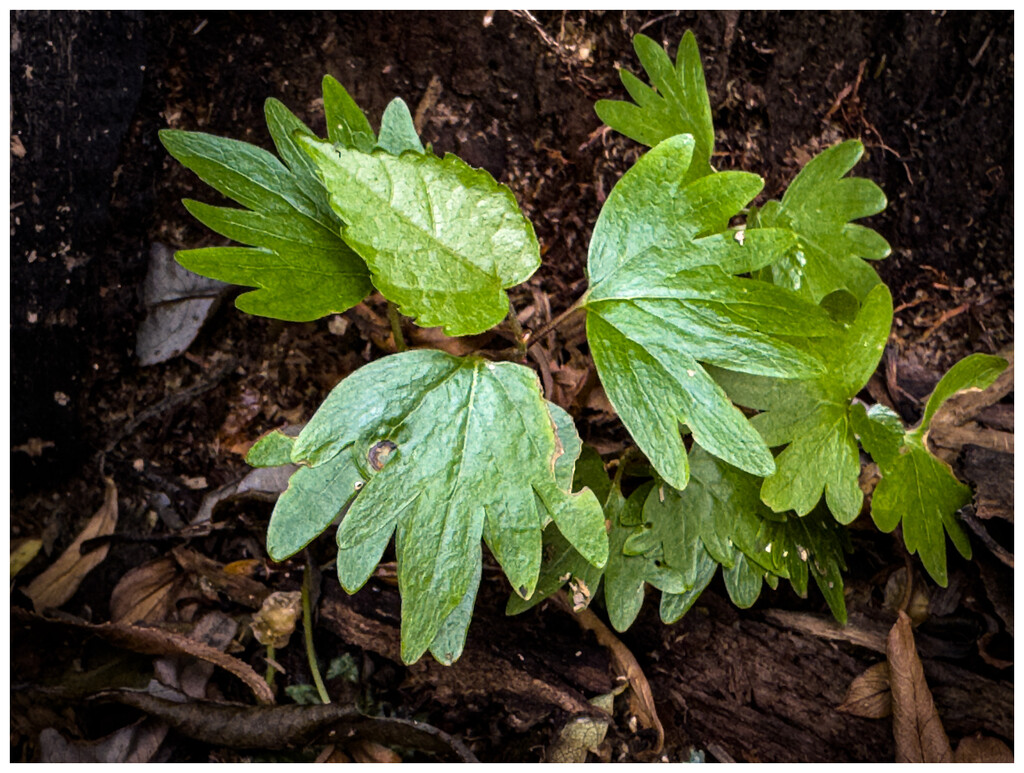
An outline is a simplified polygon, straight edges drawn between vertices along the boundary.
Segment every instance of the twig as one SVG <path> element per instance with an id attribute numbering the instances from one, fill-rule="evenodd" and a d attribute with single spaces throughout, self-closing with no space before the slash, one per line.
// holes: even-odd
<path id="1" fill-rule="evenodd" d="M 321 702 L 326 705 L 331 703 L 330 699 L 321 676 L 313 643 L 313 624 L 310 597 L 311 573 L 311 564 L 308 560 L 301 589 L 301 594 L 305 647 L 310 670 Z"/>
<path id="2" fill-rule="evenodd" d="M 575 613 L 564 591 L 560 591 L 550 598 L 563 610 L 569 612 L 583 630 L 593 632 L 599 644 L 608 649 L 616 668 L 628 681 L 638 704 L 634 707 L 644 724 L 654 729 L 657 736 L 656 744 L 648 753 L 658 755 L 664 747 L 664 729 L 658 716 L 650 685 L 634 655 L 604 623 L 588 608 Z"/>
<path id="3" fill-rule="evenodd" d="M 528 331 L 525 336 L 525 340 L 527 343 L 541 339 L 559 326 L 574 312 L 581 308 L 586 301 L 587 295 L 585 294 L 579 298 L 569 307 L 537 331 Z"/>
<path id="4" fill-rule="evenodd" d="M 935 331 L 949 320 L 958 315 L 966 311 L 970 308 L 970 303 L 964 303 L 943 313 L 924 333 L 918 341 L 923 342 L 929 338 Z"/>
<path id="5" fill-rule="evenodd" d="M 389 300 L 387 306 L 387 311 L 395 346 L 397 352 L 403 352 L 407 350 L 407 347 L 401 327 L 401 318 L 396 305 Z"/>
<path id="6" fill-rule="evenodd" d="M 1002 562 L 1012 570 L 1014 567 L 1014 556 L 994 540 L 979 520 L 966 508 L 960 515 L 961 519 L 993 554 Z"/>

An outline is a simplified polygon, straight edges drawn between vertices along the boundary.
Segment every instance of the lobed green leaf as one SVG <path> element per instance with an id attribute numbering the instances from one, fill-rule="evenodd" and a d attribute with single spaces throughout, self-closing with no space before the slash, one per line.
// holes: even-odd
<path id="1" fill-rule="evenodd" d="M 521 365 L 454 357 L 438 351 L 418 350 L 382 358 L 350 375 L 334 389 L 294 442 L 290 460 L 305 465 L 294 476 L 275 509 L 268 532 L 268 552 L 277 560 L 305 544 L 348 506 L 337 533 L 339 580 L 352 593 L 366 582 L 395 532 L 399 588 L 403 598 L 402 657 L 415 662 L 429 646 L 442 661 L 457 657 L 479 576 L 480 538 L 484 539 L 519 595 L 529 598 L 536 586 L 541 562 L 541 531 L 553 520 L 586 558 L 601 567 L 608 560 L 603 512 L 589 489 L 573 495 L 556 480 L 558 457 L 579 444 L 574 428 L 560 416 L 559 435 L 534 373 Z"/>
<path id="2" fill-rule="evenodd" d="M 641 34 L 635 36 L 633 42 L 637 55 L 655 90 L 647 86 L 627 70 L 619 70 L 622 82 L 635 103 L 612 100 L 599 100 L 594 109 L 603 122 L 613 129 L 651 148 L 674 135 L 689 134 L 695 138 L 694 163 L 687 168 L 684 176 L 687 181 L 712 173 L 710 162 L 714 144 L 714 133 L 709 99 L 699 52 L 693 32 L 687 31 L 680 42 L 674 66 L 665 50 L 651 38 Z"/>
<path id="3" fill-rule="evenodd" d="M 751 227 L 790 228 L 796 236 L 796 242 L 786 256 L 766 271 L 774 283 L 792 289 L 816 303 L 837 289 L 846 289 L 861 302 L 880 281 L 874 269 L 864 261 L 886 258 L 891 251 L 887 242 L 876 232 L 851 221 L 879 213 L 887 206 L 887 199 L 879 186 L 867 179 L 845 177 L 864 153 L 863 143 L 851 139 L 827 149 L 808 162 L 789 186 L 781 201 L 770 201 L 752 218 Z"/>
<path id="4" fill-rule="evenodd" d="M 688 479 L 687 458 L 680 434 L 679 424 L 687 424 L 698 444 L 731 463 L 758 475 L 772 474 L 775 465 L 765 442 L 705 370 L 705 362 L 739 371 L 785 378 L 807 377 L 821 371 L 820 358 L 786 337 L 832 335 L 838 330 L 826 312 L 785 289 L 730 274 L 768 265 L 783 255 L 792 236 L 778 231 L 740 239 L 713 231 L 760 191 L 760 178 L 742 173 L 721 173 L 684 183 L 693 156 L 694 138 L 684 134 L 667 140 L 648 153 L 620 180 L 607 199 L 595 228 L 588 261 L 587 334 L 594 360 L 607 395 L 625 425 L 658 472 L 669 484 L 683 489 Z"/>
<path id="5" fill-rule="evenodd" d="M 958 552 L 967 559 L 972 555 L 969 539 L 955 517 L 956 512 L 971 501 L 971 489 L 957 480 L 949 466 L 931 454 L 927 446 L 927 431 L 936 412 L 946 400 L 962 390 L 986 388 L 1006 369 L 1007 360 L 983 354 L 973 354 L 960 361 L 944 375 L 929 398 L 922 421 L 914 430 L 905 430 L 895 414 L 881 406 L 873 406 L 869 412 L 859 405 L 854 408 L 853 423 L 864 447 L 878 465 L 882 476 L 872 496 L 871 515 L 879 529 L 889 533 L 902 523 L 904 542 L 909 552 L 918 554 L 925 568 L 938 584 L 945 587 L 948 581 L 944 534 L 948 534 Z"/>
<path id="6" fill-rule="evenodd" d="M 444 158 L 406 153 L 398 158 L 379 151 L 369 155 L 300 137 L 301 143 L 318 165 L 333 208 L 346 224 L 343 238 L 368 263 L 377 289 L 422 326 L 443 326 L 447 335 L 468 335 L 483 332 L 504 319 L 510 307 L 504 290 L 528 279 L 540 264 L 539 248 L 531 223 L 522 215 L 512 193 L 483 170 L 473 169 L 452 154 Z"/>

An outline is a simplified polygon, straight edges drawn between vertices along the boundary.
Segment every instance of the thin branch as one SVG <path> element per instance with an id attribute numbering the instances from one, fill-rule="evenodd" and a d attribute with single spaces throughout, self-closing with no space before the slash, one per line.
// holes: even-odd
<path id="1" fill-rule="evenodd" d="M 576 311 L 583 306 L 588 296 L 584 294 L 577 299 L 573 304 L 537 331 L 528 331 L 525 336 L 525 341 L 528 343 L 539 340 L 558 327 Z"/>

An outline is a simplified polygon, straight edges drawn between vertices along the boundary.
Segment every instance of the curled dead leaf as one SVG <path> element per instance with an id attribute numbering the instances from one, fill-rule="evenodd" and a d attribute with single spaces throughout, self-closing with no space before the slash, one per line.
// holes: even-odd
<path id="1" fill-rule="evenodd" d="M 160 656 L 182 656 L 196 658 L 213 664 L 231 673 L 246 684 L 260 703 L 274 704 L 273 693 L 262 676 L 246 663 L 221 651 L 214 647 L 176 632 L 154 627 L 116 623 L 93 624 L 72 619 L 55 619 L 32 614 L 21 610 L 12 610 L 12 614 L 29 619 L 33 623 L 87 630 L 118 647 L 142 654 Z"/>
<path id="2" fill-rule="evenodd" d="M 264 601 L 258 612 L 253 615 L 251 624 L 254 636 L 263 645 L 281 649 L 287 645 L 301 614 L 301 591 L 271 593 Z"/>
<path id="3" fill-rule="evenodd" d="M 58 608 L 71 599 L 86 575 L 106 558 L 110 545 L 104 544 L 83 555 L 80 548 L 86 541 L 113 534 L 118 518 L 118 506 L 117 489 L 112 479 L 105 478 L 105 491 L 103 503 L 77 538 L 51 566 L 35 578 L 25 590 L 26 595 L 31 599 L 37 612 L 49 608 Z"/>
<path id="4" fill-rule="evenodd" d="M 889 716 L 892 711 L 892 704 L 889 680 L 889 666 L 887 662 L 881 662 L 869 668 L 852 682 L 841 705 L 837 707 L 837 711 L 871 719 L 879 719 Z"/>
<path id="5" fill-rule="evenodd" d="M 886 653 L 889 665 L 893 720 L 893 729 L 896 745 L 896 762 L 953 762 L 953 754 L 926 681 L 922 665 L 916 649 L 910 618 L 902 610 L 889 634 Z"/>
<path id="6" fill-rule="evenodd" d="M 156 623 L 171 619 L 177 602 L 187 590 L 187 578 L 172 558 L 165 556 L 136 567 L 124 575 L 112 591 L 110 602 L 111 618 L 113 622 L 133 623 L 137 622 Z"/>
<path id="7" fill-rule="evenodd" d="M 40 761 L 44 763 L 147 763 L 155 756 L 169 729 L 165 723 L 148 718 L 122 728 L 107 736 L 96 741 L 69 741 L 55 729 L 47 728 L 41 731 L 39 738 L 41 756 Z"/>

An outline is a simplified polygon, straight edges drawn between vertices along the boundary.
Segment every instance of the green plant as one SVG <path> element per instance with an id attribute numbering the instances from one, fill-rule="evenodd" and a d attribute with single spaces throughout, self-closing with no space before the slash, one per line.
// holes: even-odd
<path id="1" fill-rule="evenodd" d="M 633 623 L 649 585 L 661 590 L 661 617 L 669 623 L 685 614 L 721 564 L 726 588 L 737 606 L 753 605 L 762 587 L 786 579 L 803 596 L 812 576 L 837 619 L 846 621 L 842 576 L 848 524 L 862 511 L 859 441 L 883 471 L 871 515 L 885 532 L 903 520 L 904 539 L 939 584 L 946 582 L 943 528 L 962 554 L 970 547 L 954 516 L 970 494 L 929 451 L 925 436 L 938 404 L 960 389 L 987 386 L 1007 363 L 977 354 L 958 364 L 938 385 L 919 428 L 907 431 L 893 413 L 854 401 L 878 365 L 892 322 L 892 298 L 869 263 L 889 254 L 883 237 L 855 221 L 883 210 L 887 199 L 875 183 L 847 175 L 864 151 L 855 139 L 827 149 L 807 164 L 779 200 L 752 207 L 764 183 L 754 173 L 713 170 L 711 110 L 696 42 L 687 32 L 674 65 L 660 45 L 639 34 L 634 46 L 654 88 L 623 69 L 620 76 L 634 103 L 600 101 L 596 112 L 612 128 L 651 147 L 612 189 L 595 225 L 587 262 L 588 288 L 572 307 L 585 309 L 590 350 L 607 396 L 636 443 L 609 480 L 601 457 L 582 445 L 570 415 L 545 398 L 535 373 L 524 364 L 529 335 L 519 331 L 505 361 L 416 349 L 382 357 L 343 379 L 297 436 L 274 430 L 256 442 L 246 458 L 253 466 L 301 465 L 274 509 L 267 536 L 267 552 L 276 561 L 292 556 L 337 521 L 338 577 L 349 593 L 368 580 L 393 537 L 402 599 L 402 658 L 412 663 L 426 651 L 451 664 L 462 651 L 482 571 L 482 539 L 510 581 L 509 614 L 521 612 L 568 584 L 576 607 L 587 606 L 601 585 L 610 621 L 620 631 Z M 171 155 L 245 210 L 184 203 L 208 227 L 244 246 L 179 251 L 181 265 L 208 276 L 256 288 L 236 299 L 242 311 L 287 320 L 310 320 L 349 309 L 375 289 L 388 301 L 400 350 L 400 313 L 452 335 L 481 334 L 511 314 L 506 290 L 528 279 L 541 264 L 537 238 L 509 189 L 450 154 L 440 158 L 421 143 L 405 103 L 395 99 L 382 116 L 378 134 L 337 80 L 322 82 L 329 137 L 323 141 L 276 100 L 266 102 L 267 125 L 280 157 L 241 142 L 191 132 L 165 131 L 160 136 Z M 626 494 L 621 480 L 627 464 L 648 481 Z"/>

